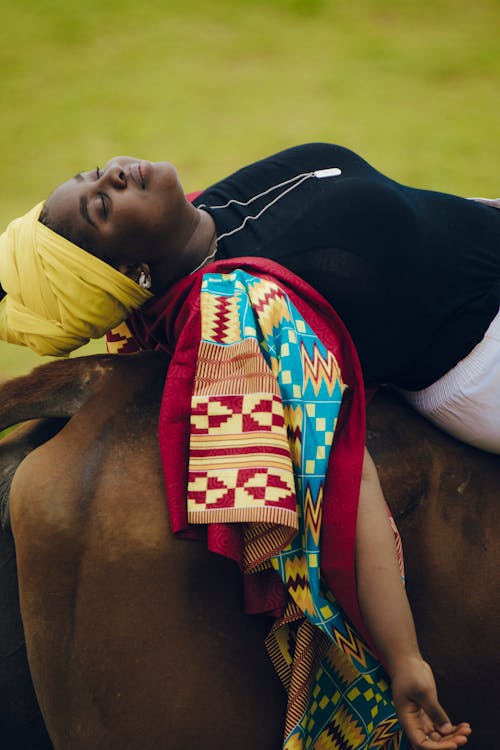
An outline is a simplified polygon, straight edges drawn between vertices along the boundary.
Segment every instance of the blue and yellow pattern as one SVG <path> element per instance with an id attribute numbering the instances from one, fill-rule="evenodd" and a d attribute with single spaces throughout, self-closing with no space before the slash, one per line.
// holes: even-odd
<path id="1" fill-rule="evenodd" d="M 328 464 L 345 387 L 337 361 L 276 283 L 236 270 L 228 274 L 204 274 L 201 292 L 202 334 L 192 401 L 188 517 L 196 523 L 242 521 L 248 524 L 282 524 L 283 533 L 258 533 L 259 543 L 248 555 L 247 571 L 272 565 L 281 577 L 289 595 L 289 606 L 268 637 L 268 649 L 289 696 L 284 743 L 284 750 L 367 750 L 377 748 L 400 750 L 407 746 L 396 717 L 383 667 L 350 624 L 331 592 L 324 589 L 321 577 L 321 539 L 323 495 Z"/>

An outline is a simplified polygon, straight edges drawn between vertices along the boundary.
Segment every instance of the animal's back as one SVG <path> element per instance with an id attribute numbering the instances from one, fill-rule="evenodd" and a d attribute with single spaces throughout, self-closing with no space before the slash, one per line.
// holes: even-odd
<path id="1" fill-rule="evenodd" d="M 27 457 L 16 474 L 11 495 L 12 526 L 16 540 L 21 601 L 32 674 L 46 723 L 57 750 L 75 750 L 93 748 L 145 750 L 193 747 L 277 750 L 281 743 L 285 695 L 265 651 L 264 640 L 272 621 L 243 615 L 241 575 L 233 563 L 211 555 L 204 546 L 174 539 L 170 531 L 156 431 L 164 371 L 149 367 L 143 372 L 112 375 L 58 435 Z"/>
<path id="2" fill-rule="evenodd" d="M 240 747 L 278 749 L 284 710 L 284 693 L 266 657 L 263 640 L 271 623 L 242 615 L 240 575 L 231 564 L 208 554 L 202 545 L 174 539 L 170 533 L 156 435 L 156 425 L 166 363 L 140 358 L 120 361 L 114 376 L 109 376 L 54 440 L 31 454 L 20 466 L 13 491 L 13 517 L 20 570 L 21 599 L 34 680 L 51 735 L 58 749 L 115 748 Z M 384 489 L 404 540 L 409 595 L 423 651 L 435 669 L 441 699 L 452 717 L 464 717 L 473 723 L 472 749 L 489 750 L 496 741 L 497 612 L 498 518 L 496 499 L 500 478 L 500 461 L 445 437 L 392 396 L 379 394 L 368 409 L 368 444 L 378 466 Z"/>

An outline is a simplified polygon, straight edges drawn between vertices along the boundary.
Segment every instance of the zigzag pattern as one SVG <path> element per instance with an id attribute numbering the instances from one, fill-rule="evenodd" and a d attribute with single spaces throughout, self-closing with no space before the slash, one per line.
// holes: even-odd
<path id="1" fill-rule="evenodd" d="M 309 484 L 307 484 L 304 500 L 304 529 L 307 540 L 308 533 L 316 546 L 319 546 L 322 519 L 323 501 L 323 486 L 321 483 L 317 497 L 313 498 Z"/>
<path id="2" fill-rule="evenodd" d="M 249 288 L 249 295 L 254 309 L 258 317 L 262 332 L 266 336 L 270 336 L 274 328 L 278 328 L 283 321 L 291 321 L 291 316 L 285 296 L 279 287 L 269 281 L 260 280 Z"/>
<path id="3" fill-rule="evenodd" d="M 332 645 L 327 654 L 326 659 L 329 666 L 334 672 L 340 683 L 346 686 L 352 683 L 359 675 L 359 673 L 354 666 L 352 661 L 348 656 L 338 649 L 336 645 Z"/>
<path id="4" fill-rule="evenodd" d="M 391 740 L 395 743 L 394 730 L 398 723 L 397 718 L 390 718 L 379 723 L 373 732 L 369 746 L 369 750 L 378 750 Z M 394 748 L 399 747 L 399 742 L 397 745 L 393 745 Z"/>
<path id="5" fill-rule="evenodd" d="M 301 352 L 302 364 L 304 375 L 304 392 L 309 382 L 311 383 L 315 394 L 317 397 L 323 383 L 324 383 L 327 389 L 329 396 L 331 396 L 338 381 L 343 391 L 344 387 L 337 361 L 331 351 L 327 351 L 327 360 L 323 357 L 316 344 L 313 345 L 313 357 L 311 358 L 303 342 L 301 342 Z"/>
<path id="6" fill-rule="evenodd" d="M 238 296 L 218 296 L 206 292 L 202 292 L 201 297 L 202 319 L 202 338 L 208 340 L 224 344 L 235 343 L 241 339 L 241 335 L 240 322 L 238 310 Z"/>
<path id="7" fill-rule="evenodd" d="M 307 561 L 304 555 L 295 555 L 297 556 L 287 558 L 285 562 L 285 571 L 287 588 L 290 594 L 302 611 L 306 614 L 313 615 L 315 610 L 311 595 L 311 592 L 308 578 Z"/>
<path id="8" fill-rule="evenodd" d="M 409 750 L 409 746 L 406 741 L 406 735 L 403 734 L 402 730 L 398 730 L 395 735 L 394 733 L 391 737 L 386 743 L 380 750 L 400 750 L 404 747 L 404 750 Z"/>
<path id="9" fill-rule="evenodd" d="M 352 750 L 361 746 L 366 741 L 366 734 L 362 726 L 352 714 L 342 705 L 335 713 L 331 721 L 315 742 L 313 746 L 315 750 Z"/>
<path id="10" fill-rule="evenodd" d="M 290 452 L 292 459 L 294 465 L 298 467 L 301 463 L 301 452 L 302 432 L 303 412 L 302 407 L 299 403 L 296 407 L 292 405 L 283 405 L 283 411 L 287 432 L 287 436 L 290 448 Z"/>
<path id="11" fill-rule="evenodd" d="M 346 620 L 345 624 L 348 635 L 347 637 L 334 627 L 333 629 L 334 639 L 344 653 L 351 657 L 353 657 L 365 667 L 367 666 L 366 653 L 370 653 L 366 646 Z"/>

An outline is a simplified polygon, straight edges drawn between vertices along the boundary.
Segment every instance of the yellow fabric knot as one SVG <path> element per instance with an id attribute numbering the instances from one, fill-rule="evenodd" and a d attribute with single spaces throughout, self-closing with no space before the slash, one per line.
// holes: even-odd
<path id="1" fill-rule="evenodd" d="M 107 331 L 127 318 L 129 314 L 154 296 L 123 274 L 55 232 L 38 221 L 43 205 L 43 201 L 26 214 L 12 221 L 0 238 L 0 283 L 7 295 L 0 301 L 0 337 L 8 342 L 27 346 L 41 355 L 63 356 L 88 342 L 90 338 L 100 338 Z"/>

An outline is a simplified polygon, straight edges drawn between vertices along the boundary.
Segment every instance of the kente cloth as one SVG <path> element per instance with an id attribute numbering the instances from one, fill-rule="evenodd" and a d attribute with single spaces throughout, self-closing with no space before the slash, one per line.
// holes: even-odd
<path id="1" fill-rule="evenodd" d="M 132 310 L 139 308 L 144 302 L 152 298 L 152 294 L 108 264 L 58 234 L 38 220 L 43 206 L 43 201 L 26 214 L 12 221 L 0 237 L 0 285 L 6 293 L 0 303 L 0 337 L 8 342 L 27 346 L 41 355 L 63 356 L 72 350 L 88 342 L 90 338 L 101 338 L 105 332 L 127 318 Z"/>
<path id="2" fill-rule="evenodd" d="M 167 350 L 171 355 L 160 416 L 159 433 L 171 522 L 174 533 L 193 538 L 206 538 L 210 549 L 237 561 L 245 575 L 250 612 L 272 612 L 278 617 L 266 642 L 272 660 L 288 694 L 283 749 L 292 750 L 306 748 L 340 750 L 378 748 L 397 750 L 405 747 L 384 669 L 373 652 L 358 608 L 354 570 L 354 538 L 364 444 L 364 397 L 359 362 L 345 329 L 329 305 L 306 284 L 276 264 L 241 258 L 236 268 L 226 261 L 214 263 L 183 281 L 129 322 L 141 346 Z"/>

